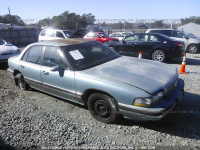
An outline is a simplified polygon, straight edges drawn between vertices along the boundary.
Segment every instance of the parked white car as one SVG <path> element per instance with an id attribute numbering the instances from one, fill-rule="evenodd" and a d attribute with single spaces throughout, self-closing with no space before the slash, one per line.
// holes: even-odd
<path id="1" fill-rule="evenodd" d="M 183 41 L 185 44 L 185 48 L 188 52 L 193 53 L 197 53 L 200 49 L 200 39 L 189 36 L 188 33 L 184 32 L 184 31 L 169 29 L 149 29 L 145 32 L 148 33 L 158 33 L 163 34 L 170 37 L 171 38 L 175 39 L 176 40 Z"/>
<path id="2" fill-rule="evenodd" d="M 41 31 L 38 38 L 38 41 L 52 40 L 59 39 L 65 39 L 69 37 L 73 32 L 74 31 L 67 30 L 51 29 L 45 29 Z"/>
<path id="3" fill-rule="evenodd" d="M 20 52 L 19 48 L 9 43 L 8 43 L 0 37 L 0 62 L 7 62 L 8 58 L 13 57 L 11 56 L 15 56 L 20 54 Z"/>
<path id="4" fill-rule="evenodd" d="M 121 43 L 123 39 L 127 36 L 131 35 L 133 33 L 129 32 L 116 32 L 111 34 L 108 36 L 113 37 L 119 39 L 119 40 Z"/>

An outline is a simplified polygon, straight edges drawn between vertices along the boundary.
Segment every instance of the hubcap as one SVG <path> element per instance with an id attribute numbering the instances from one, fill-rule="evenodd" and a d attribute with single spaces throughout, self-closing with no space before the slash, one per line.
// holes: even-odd
<path id="1" fill-rule="evenodd" d="M 195 53 L 197 49 L 196 48 L 195 46 L 191 46 L 189 49 L 191 53 L 192 52 Z"/>
<path id="2" fill-rule="evenodd" d="M 154 55 L 154 60 L 159 61 L 163 61 L 164 59 L 164 54 L 163 53 L 158 51 L 159 52 L 155 52 Z"/>
<path id="3" fill-rule="evenodd" d="M 95 113 L 99 115 L 101 118 L 108 119 L 109 118 L 111 114 L 111 110 L 108 104 L 103 100 L 97 100 L 94 105 L 94 109 Z"/>

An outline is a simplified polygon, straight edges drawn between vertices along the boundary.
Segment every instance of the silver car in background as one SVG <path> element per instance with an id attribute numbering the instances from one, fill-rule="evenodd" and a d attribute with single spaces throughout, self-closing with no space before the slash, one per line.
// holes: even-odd
<path id="1" fill-rule="evenodd" d="M 111 37 L 113 37 L 119 39 L 120 42 L 122 42 L 124 38 L 131 35 L 132 34 L 134 33 L 128 32 L 115 32 L 113 33 L 108 35 Z"/>
<path id="2" fill-rule="evenodd" d="M 178 78 L 177 69 L 170 65 L 153 61 L 124 56 L 120 56 L 119 54 L 98 42 L 84 39 L 68 39 L 66 40 L 55 40 L 35 43 L 28 46 L 26 48 L 19 56 L 13 57 L 8 60 L 9 70 L 17 86 L 24 90 L 31 87 L 64 99 L 87 106 L 93 117 L 99 121 L 106 123 L 114 123 L 120 114 L 126 118 L 143 121 L 154 120 L 158 120 L 162 118 L 172 110 L 183 95 L 184 90 L 184 81 Z"/>
<path id="3" fill-rule="evenodd" d="M 200 40 L 199 38 L 195 38 L 189 34 L 183 31 L 171 29 L 149 29 L 145 32 L 148 33 L 158 33 L 163 34 L 170 37 L 171 38 L 176 40 L 183 41 L 185 44 L 185 48 L 187 52 L 193 53 L 197 53 L 200 49 Z"/>
<path id="4" fill-rule="evenodd" d="M 7 62 L 7 61 L 10 57 L 15 56 L 20 54 L 20 52 L 19 48 L 9 43 L 8 43 L 0 37 L 0 62 Z"/>

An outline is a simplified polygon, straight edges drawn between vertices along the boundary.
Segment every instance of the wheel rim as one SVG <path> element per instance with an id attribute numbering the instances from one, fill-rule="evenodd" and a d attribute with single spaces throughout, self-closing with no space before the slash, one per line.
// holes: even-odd
<path id="1" fill-rule="evenodd" d="M 105 119 L 109 119 L 111 115 L 111 109 L 109 105 L 103 100 L 97 100 L 94 105 L 94 110 L 95 112 L 100 118 Z"/>
<path id="2" fill-rule="evenodd" d="M 197 50 L 196 46 L 190 46 L 189 49 L 190 52 L 195 53 Z"/>
<path id="3" fill-rule="evenodd" d="M 163 61 L 165 57 L 164 53 L 160 51 L 156 51 L 154 54 L 154 55 L 153 59 L 157 61 Z"/>

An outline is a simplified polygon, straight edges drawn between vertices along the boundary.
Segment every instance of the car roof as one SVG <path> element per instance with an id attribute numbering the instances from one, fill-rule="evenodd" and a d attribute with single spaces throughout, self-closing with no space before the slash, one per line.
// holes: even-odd
<path id="1" fill-rule="evenodd" d="M 62 46 L 73 45 L 78 44 L 85 43 L 93 41 L 96 41 L 94 40 L 88 39 L 74 38 L 70 38 L 66 39 L 62 39 L 54 40 L 42 41 L 31 44 L 32 46 L 35 45 L 42 45 L 57 46 Z"/>
<path id="2" fill-rule="evenodd" d="M 149 30 L 175 30 L 173 29 L 169 29 L 171 28 L 165 29 L 161 29 L 157 28 L 159 29 L 146 29 Z"/>
<path id="3" fill-rule="evenodd" d="M 49 30 L 62 31 L 70 31 L 72 30 L 59 29 L 49 28 L 45 28 L 47 29 L 43 29 L 42 31 L 45 30 Z"/>

